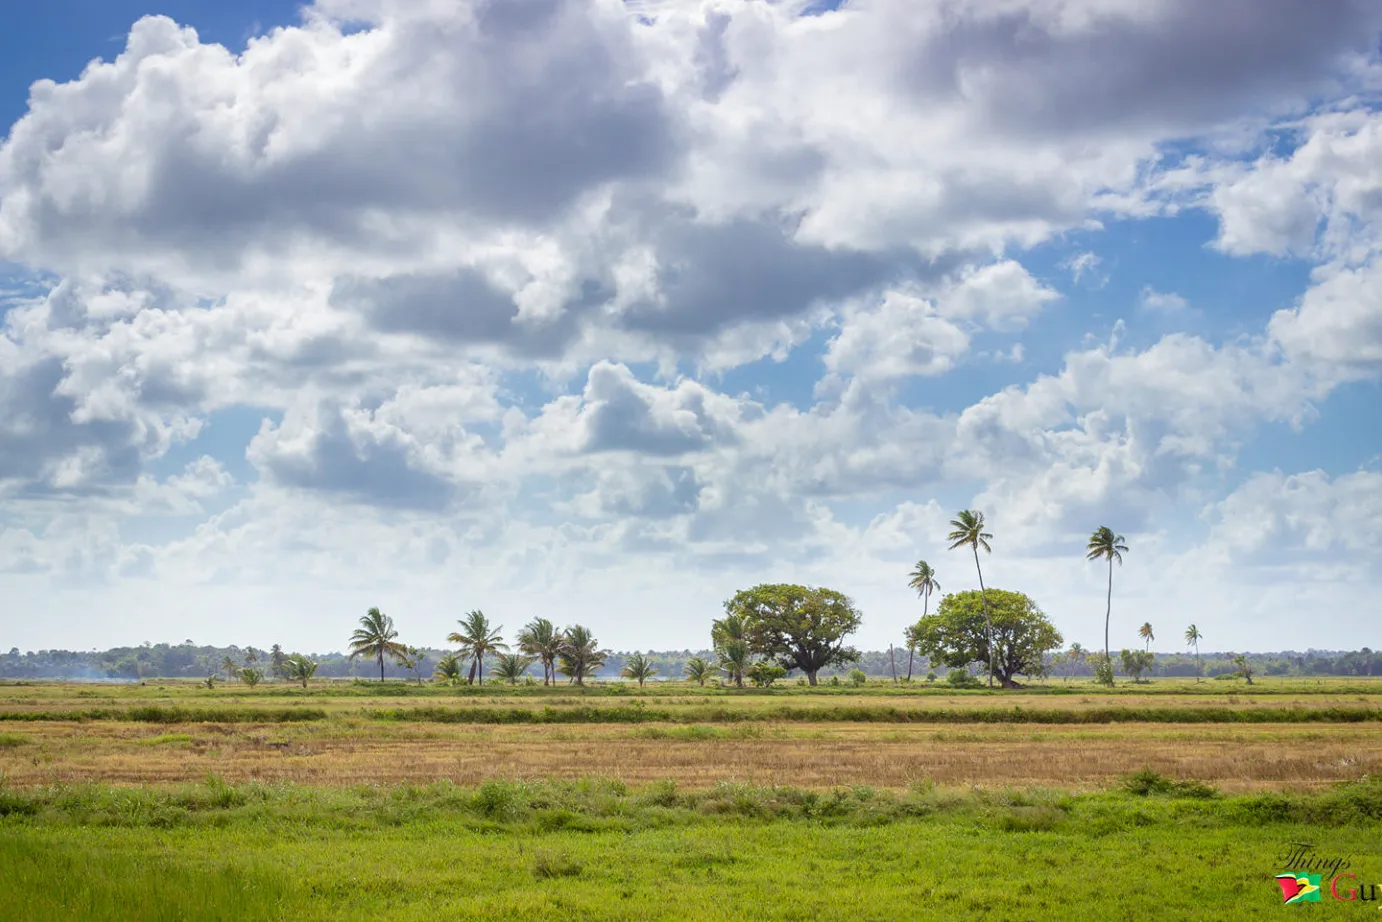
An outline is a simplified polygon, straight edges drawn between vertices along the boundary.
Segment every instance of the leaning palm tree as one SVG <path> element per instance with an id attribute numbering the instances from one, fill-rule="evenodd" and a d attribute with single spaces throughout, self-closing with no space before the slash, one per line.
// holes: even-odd
<path id="1" fill-rule="evenodd" d="M 513 685 L 523 678 L 527 670 L 534 662 L 534 658 L 520 654 L 499 654 L 495 660 L 494 675 Z"/>
<path id="2" fill-rule="evenodd" d="M 687 660 L 683 667 L 683 672 L 687 679 L 703 687 L 713 671 L 713 665 L 702 657 L 697 656 Z"/>
<path id="3" fill-rule="evenodd" d="M 600 648 L 596 639 L 589 629 L 580 625 L 574 625 L 563 632 L 563 642 L 559 653 L 558 672 L 569 677 L 573 684 L 583 686 L 586 677 L 592 674 L 603 665 L 610 652 Z"/>
<path id="4" fill-rule="evenodd" d="M 504 643 L 501 635 L 502 625 L 491 629 L 487 618 L 481 610 L 474 610 L 458 621 L 462 630 L 448 634 L 447 641 L 461 645 L 464 652 L 473 659 L 473 667 L 478 670 L 478 684 L 483 685 L 483 664 L 485 655 L 501 650 L 506 651 L 510 648 Z"/>
<path id="5" fill-rule="evenodd" d="M 283 674 L 288 680 L 301 682 L 303 689 L 307 688 L 309 680 L 314 677 L 318 664 L 312 661 L 302 654 L 298 653 L 287 657 L 283 663 Z"/>
<path id="6" fill-rule="evenodd" d="M 924 601 L 923 618 L 929 613 L 929 598 L 932 593 L 940 590 L 941 586 L 935 578 L 935 571 L 925 560 L 919 560 L 910 574 L 909 586 L 915 590 Z M 909 652 L 907 679 L 910 683 L 912 675 L 914 656 L 917 646 L 912 635 L 916 632 L 911 627 L 904 631 Z"/>
<path id="7" fill-rule="evenodd" d="M 1150 643 L 1155 639 L 1152 626 L 1149 622 L 1145 622 L 1138 630 L 1139 636 L 1143 638 L 1145 643 L 1144 650 L 1149 652 Z"/>
<path id="8" fill-rule="evenodd" d="M 520 632 L 517 639 L 518 645 L 521 652 L 537 658 L 542 663 L 544 674 L 544 685 L 550 685 L 555 679 L 555 665 L 562 641 L 561 631 L 548 619 L 539 617 L 528 623 Z"/>
<path id="9" fill-rule="evenodd" d="M 361 626 L 355 630 L 350 639 L 350 659 L 365 656 L 377 660 L 380 672 L 380 681 L 384 682 L 384 659 L 386 655 L 397 660 L 407 656 L 407 646 L 395 640 L 398 635 L 392 618 L 382 613 L 378 608 L 374 606 L 359 621 Z"/>
<path id="10" fill-rule="evenodd" d="M 981 590 L 981 599 L 985 620 L 987 645 L 989 653 L 989 686 L 992 688 L 995 670 L 995 656 L 992 626 L 978 554 L 978 550 L 982 547 L 986 553 L 991 552 L 989 541 L 994 536 L 984 531 L 985 520 L 982 512 L 971 510 L 962 510 L 950 524 L 953 530 L 947 537 L 952 543 L 948 549 L 952 550 L 965 546 L 972 547 Z"/>
<path id="11" fill-rule="evenodd" d="M 1109 569 L 1106 613 L 1104 658 L 1108 665 L 1108 676 L 1112 676 L 1112 663 L 1109 647 L 1109 625 L 1111 614 L 1111 597 L 1113 565 L 1116 560 L 1121 567 L 1122 555 L 1128 551 L 1124 537 L 1116 534 L 1106 526 L 1100 526 L 1091 536 L 1087 545 L 1087 560 L 1107 559 Z"/>
<path id="12" fill-rule="evenodd" d="M 1195 624 L 1191 624 L 1186 630 L 1184 636 L 1187 645 L 1194 647 L 1197 667 L 1197 683 L 1201 681 L 1203 672 L 1200 656 L 1199 644 L 1203 636 Z"/>
<path id="13" fill-rule="evenodd" d="M 645 681 L 657 672 L 657 668 L 644 654 L 636 652 L 628 657 L 621 671 L 621 676 L 630 679 L 637 680 L 640 687 L 644 686 Z"/>

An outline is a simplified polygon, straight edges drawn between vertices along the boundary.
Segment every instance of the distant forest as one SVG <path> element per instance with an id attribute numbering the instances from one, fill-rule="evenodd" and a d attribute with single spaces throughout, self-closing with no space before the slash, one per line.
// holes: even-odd
<path id="1" fill-rule="evenodd" d="M 98 651 L 47 650 L 21 653 L 16 647 L 0 655 L 0 679 L 138 680 L 156 678 L 203 678 L 213 674 L 227 679 L 230 667 L 258 666 L 269 680 L 276 678 L 276 666 L 293 653 L 276 645 L 270 648 L 201 646 L 189 640 L 179 644 L 149 644 Z M 1257 676 L 1369 676 L 1382 674 L 1382 655 L 1365 648 L 1359 651 L 1318 651 L 1245 654 Z M 378 666 L 370 659 L 351 660 L 341 652 L 305 654 L 318 665 L 317 678 L 378 678 Z M 891 678 L 894 667 L 900 679 L 908 672 L 908 650 L 896 647 L 890 659 L 889 651 L 865 651 L 857 667 L 872 678 Z M 657 668 L 656 679 L 680 679 L 685 661 L 697 655 L 714 661 L 711 650 L 681 650 L 677 651 L 644 651 Z M 1198 671 L 1192 654 L 1156 654 L 1150 677 L 1194 677 Z M 1093 675 L 1090 664 L 1058 654 L 1049 660 L 1045 682 L 1058 682 L 1063 678 Z M 386 660 L 385 674 L 394 678 L 429 678 L 445 650 L 429 649 L 414 671 Z M 1203 653 L 1202 658 L 1205 677 L 1227 676 L 1238 672 L 1233 652 Z M 945 680 L 948 669 L 931 667 L 919 656 L 910 664 L 914 681 Z M 594 678 L 614 680 L 632 651 L 612 653 Z M 856 667 L 822 669 L 822 676 L 843 675 Z M 529 674 L 541 679 L 541 667 L 533 666 Z"/>

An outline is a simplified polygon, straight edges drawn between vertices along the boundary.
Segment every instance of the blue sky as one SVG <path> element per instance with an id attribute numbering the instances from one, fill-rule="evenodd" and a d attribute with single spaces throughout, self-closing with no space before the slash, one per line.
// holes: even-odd
<path id="1" fill-rule="evenodd" d="M 0 646 L 96 645 L 176 638 L 323 648 L 371 604 L 392 612 L 413 643 L 440 643 L 454 617 L 476 606 L 512 625 L 536 615 L 589 623 L 614 648 L 698 647 L 723 600 L 753 582 L 795 580 L 843 589 L 864 609 L 863 646 L 885 647 L 918 612 L 905 573 L 928 558 L 949 590 L 973 585 L 972 566 L 945 550 L 946 521 L 961 507 L 983 510 L 997 538 L 985 580 L 1033 595 L 1071 641 L 1102 637 L 1102 575 L 1082 559 L 1083 539 L 1100 524 L 1125 533 L 1133 550 L 1116 578 L 1113 634 L 1125 644 L 1148 619 L 1171 650 L 1190 620 L 1220 649 L 1378 646 L 1366 614 L 1382 583 L 1382 237 L 1376 215 L 1382 198 L 1382 10 L 1344 0 L 1260 5 L 1226 0 L 1213 16 L 1185 0 L 1146 2 L 1136 18 L 1106 0 L 991 3 L 537 0 L 426 5 L 383 0 L 142 4 L 123 1 L 32 4 L 7 15 L 0 56 L 0 588 L 26 617 L 0 619 Z"/>

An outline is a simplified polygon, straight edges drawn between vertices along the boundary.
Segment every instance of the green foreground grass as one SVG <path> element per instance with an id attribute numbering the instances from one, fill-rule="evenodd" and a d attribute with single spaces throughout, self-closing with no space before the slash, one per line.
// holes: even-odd
<path id="1" fill-rule="evenodd" d="M 498 919 L 894 919 L 1091 920 L 1176 918 L 1214 920 L 1269 918 L 1282 911 L 1272 877 L 1291 842 L 1314 842 L 1324 853 L 1350 855 L 1360 882 L 1382 882 L 1382 782 L 1363 782 L 1312 795 L 1220 796 L 1210 788 L 1143 773 L 1110 793 L 1073 795 L 1056 791 L 946 791 L 923 785 L 892 793 L 859 788 L 824 793 L 729 784 L 687 793 L 665 783 L 632 790 L 615 781 L 494 782 L 468 789 L 449 784 L 348 789 L 226 784 L 212 777 L 203 785 L 156 788 L 69 786 L 0 792 L 0 918 L 41 920 Z M 1332 904 L 1323 908 L 1346 913 L 1378 904 Z"/>

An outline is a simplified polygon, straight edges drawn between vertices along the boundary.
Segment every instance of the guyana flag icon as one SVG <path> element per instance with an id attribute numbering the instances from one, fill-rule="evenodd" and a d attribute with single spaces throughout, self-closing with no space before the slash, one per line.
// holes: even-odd
<path id="1" fill-rule="evenodd" d="M 1285 873 L 1276 875 L 1275 879 L 1282 892 L 1284 904 L 1288 905 L 1309 902 L 1322 902 L 1322 895 L 1320 885 L 1321 874 L 1309 874 Z"/>

